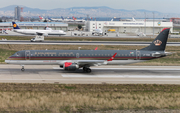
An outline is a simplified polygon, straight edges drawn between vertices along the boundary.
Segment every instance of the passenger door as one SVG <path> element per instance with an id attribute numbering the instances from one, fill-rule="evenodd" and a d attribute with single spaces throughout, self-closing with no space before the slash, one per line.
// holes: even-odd
<path id="1" fill-rule="evenodd" d="M 25 51 L 25 60 L 30 60 L 30 51 Z"/>
<path id="2" fill-rule="evenodd" d="M 141 52 L 140 51 L 136 51 L 136 60 L 140 60 L 141 58 Z"/>

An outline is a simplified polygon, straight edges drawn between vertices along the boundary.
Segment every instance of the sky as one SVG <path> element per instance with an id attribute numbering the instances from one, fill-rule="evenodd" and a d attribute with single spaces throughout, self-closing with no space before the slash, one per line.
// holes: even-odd
<path id="1" fill-rule="evenodd" d="M 116 9 L 122 9 L 131 10 L 144 9 L 152 11 L 158 11 L 164 13 L 180 13 L 180 0 L 0 0 L 0 8 L 5 7 L 11 5 L 21 5 L 33 8 L 46 9 L 64 8 L 77 7 L 88 7 L 101 6 L 105 6 Z"/>

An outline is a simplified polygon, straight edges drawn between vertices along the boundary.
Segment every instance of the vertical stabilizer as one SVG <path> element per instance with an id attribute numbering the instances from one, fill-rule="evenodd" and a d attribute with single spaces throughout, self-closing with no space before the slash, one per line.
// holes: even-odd
<path id="1" fill-rule="evenodd" d="M 20 29 L 16 23 L 14 22 L 12 22 L 13 28 L 14 29 Z"/>
<path id="2" fill-rule="evenodd" d="M 170 28 L 164 28 L 161 32 L 149 46 L 145 48 L 144 48 L 140 50 L 154 51 L 164 51 L 165 50 L 168 37 Z"/>

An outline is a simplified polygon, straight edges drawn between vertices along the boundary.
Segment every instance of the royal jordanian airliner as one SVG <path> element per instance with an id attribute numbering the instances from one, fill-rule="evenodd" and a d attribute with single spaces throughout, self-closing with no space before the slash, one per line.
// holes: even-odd
<path id="1" fill-rule="evenodd" d="M 45 35 L 43 36 L 52 35 L 66 35 L 66 33 L 64 31 L 60 30 L 53 30 L 50 28 L 45 29 L 47 30 L 40 30 L 26 29 L 20 29 L 18 25 L 14 22 L 12 22 L 14 31 L 22 34 L 33 35 Z"/>
<path id="2" fill-rule="evenodd" d="M 91 72 L 90 66 L 112 65 L 122 65 L 134 63 L 141 62 L 158 58 L 164 57 L 171 54 L 172 53 L 166 52 L 165 53 L 165 49 L 169 33 L 169 28 L 166 28 L 162 30 L 162 31 L 151 44 L 147 47 L 140 50 L 27 50 L 19 51 L 14 54 L 5 60 L 6 63 L 10 64 L 14 64 L 21 65 L 22 67 L 21 71 L 24 71 L 24 65 L 58 65 L 65 70 L 75 70 L 81 68 L 86 72 Z"/>

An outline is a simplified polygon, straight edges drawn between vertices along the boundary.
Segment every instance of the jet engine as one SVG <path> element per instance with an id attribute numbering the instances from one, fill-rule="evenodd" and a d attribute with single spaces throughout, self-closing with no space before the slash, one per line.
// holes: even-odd
<path id="1" fill-rule="evenodd" d="M 63 66 L 64 70 L 75 70 L 79 68 L 79 66 L 75 63 L 69 62 L 65 62 Z"/>

